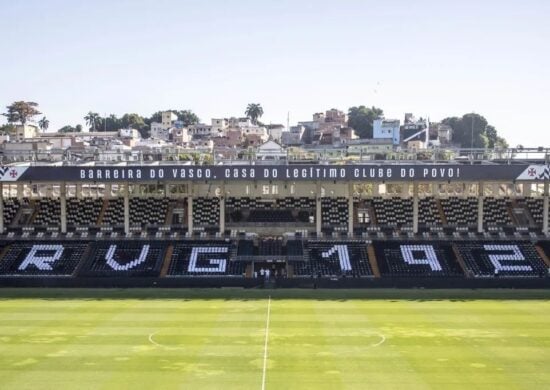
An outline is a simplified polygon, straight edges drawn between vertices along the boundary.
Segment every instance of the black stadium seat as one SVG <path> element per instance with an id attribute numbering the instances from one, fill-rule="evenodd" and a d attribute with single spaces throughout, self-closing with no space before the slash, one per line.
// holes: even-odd
<path id="1" fill-rule="evenodd" d="M 69 241 L 59 242 L 27 242 L 23 241 L 14 243 L 9 246 L 6 253 L 0 262 L 0 274 L 5 275 L 30 276 L 71 276 L 82 259 L 88 246 L 86 242 Z"/>
<path id="2" fill-rule="evenodd" d="M 306 246 L 308 261 L 291 261 L 290 263 L 294 269 L 294 274 L 298 276 L 315 276 L 319 277 L 328 276 L 340 276 L 344 275 L 355 276 L 371 276 L 372 272 L 367 253 L 367 244 L 362 241 L 339 241 L 330 240 L 326 241 L 309 241 Z"/>
<path id="3" fill-rule="evenodd" d="M 447 242 L 430 242 L 426 241 L 418 242 L 379 242 L 375 241 L 373 243 L 380 272 L 382 276 L 416 277 L 423 276 L 437 276 L 441 277 L 460 276 L 464 275 L 454 255 L 451 244 Z"/>
<path id="4" fill-rule="evenodd" d="M 163 242 L 121 241 L 110 241 L 108 242 L 97 242 L 92 244 L 89 259 L 81 274 L 93 276 L 158 276 L 166 252 L 167 244 Z"/>
<path id="5" fill-rule="evenodd" d="M 455 243 L 471 275 L 478 277 L 507 276 L 522 277 L 532 277 L 546 275 L 548 269 L 534 247 L 530 242 L 514 241 L 497 242 L 483 241 L 471 242 L 459 242 Z"/>
<path id="6" fill-rule="evenodd" d="M 171 261 L 167 276 L 243 276 L 246 266 L 246 262 L 235 261 L 230 259 L 231 249 L 231 243 L 224 241 L 184 241 L 174 243 L 174 247 Z"/>

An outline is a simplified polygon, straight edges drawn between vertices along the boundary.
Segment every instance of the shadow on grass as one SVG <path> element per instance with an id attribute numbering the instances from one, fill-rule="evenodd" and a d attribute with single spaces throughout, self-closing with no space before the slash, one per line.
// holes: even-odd
<path id="1" fill-rule="evenodd" d="M 405 300 L 422 302 L 427 301 L 445 301 L 458 302 L 476 300 L 550 300 L 550 290 L 478 289 L 357 289 L 350 290 L 320 289 L 315 290 L 297 289 L 280 289 L 274 290 L 231 288 L 205 289 L 132 288 L 128 289 L 116 289 L 96 288 L 92 289 L 74 288 L 0 288 L 0 301 L 20 299 L 69 300 L 89 300 L 93 301 L 110 300 L 177 300 L 182 301 L 201 300 L 250 301 L 268 299 L 270 296 L 272 300 L 287 299 L 298 299 L 324 301 L 338 301 L 343 302 L 353 300 L 386 300 L 390 303 Z"/>

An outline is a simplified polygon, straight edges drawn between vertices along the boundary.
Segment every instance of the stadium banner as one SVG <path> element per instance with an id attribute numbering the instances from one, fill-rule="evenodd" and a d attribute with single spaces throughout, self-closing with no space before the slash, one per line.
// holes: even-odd
<path id="1" fill-rule="evenodd" d="M 275 180 L 308 181 L 312 180 L 329 181 L 409 181 L 413 180 L 426 181 L 503 181 L 526 180 L 533 181 L 548 180 L 550 176 L 550 168 L 545 165 L 516 164 L 512 165 L 420 164 L 385 164 L 339 165 L 310 165 L 254 165 L 224 166 L 220 165 L 184 166 L 178 165 L 156 166 L 137 165 L 133 166 L 52 166 L 28 165 L 6 166 L 0 167 L 0 182 L 59 182 L 63 181 L 72 182 L 174 181 L 195 181 L 218 180 L 234 181 Z"/>

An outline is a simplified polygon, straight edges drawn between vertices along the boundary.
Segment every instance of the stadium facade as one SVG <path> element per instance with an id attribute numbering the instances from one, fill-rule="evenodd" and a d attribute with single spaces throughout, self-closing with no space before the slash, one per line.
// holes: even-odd
<path id="1" fill-rule="evenodd" d="M 488 286 L 533 287 L 550 286 L 548 275 L 550 248 L 548 234 L 550 169 L 544 160 L 509 160 L 505 161 L 395 162 L 363 162 L 357 163 L 234 161 L 216 165 L 184 165 L 169 161 L 121 163 L 90 162 L 82 163 L 13 163 L 0 168 L 0 232 L 0 278 L 2 285 L 171 286 L 259 286 L 266 283 L 265 270 L 271 271 L 268 283 L 283 286 Z"/>

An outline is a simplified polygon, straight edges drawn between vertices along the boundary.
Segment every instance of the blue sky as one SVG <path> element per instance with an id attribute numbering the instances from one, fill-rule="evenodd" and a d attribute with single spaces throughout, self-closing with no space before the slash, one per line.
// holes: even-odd
<path id="1" fill-rule="evenodd" d="M 375 105 L 384 109 L 387 118 L 401 118 L 406 111 L 436 120 L 473 111 L 483 114 L 513 145 L 550 146 L 550 134 L 546 129 L 550 96 L 550 2 L 541 0 L 507 1 L 364 1 L 216 1 L 31 1 L 19 2 L 0 0 L 0 51 L 2 55 L 0 78 L 0 105 L 2 109 L 14 100 L 37 100 L 54 130 L 66 124 L 84 123 L 82 118 L 89 109 L 103 114 L 133 112 L 145 115 L 164 108 L 193 109 L 203 121 L 242 114 L 248 102 L 260 102 L 265 109 L 264 122 L 285 123 L 289 111 L 291 123 L 310 119 L 312 113 L 334 107 L 345 110 L 352 105 Z"/>

